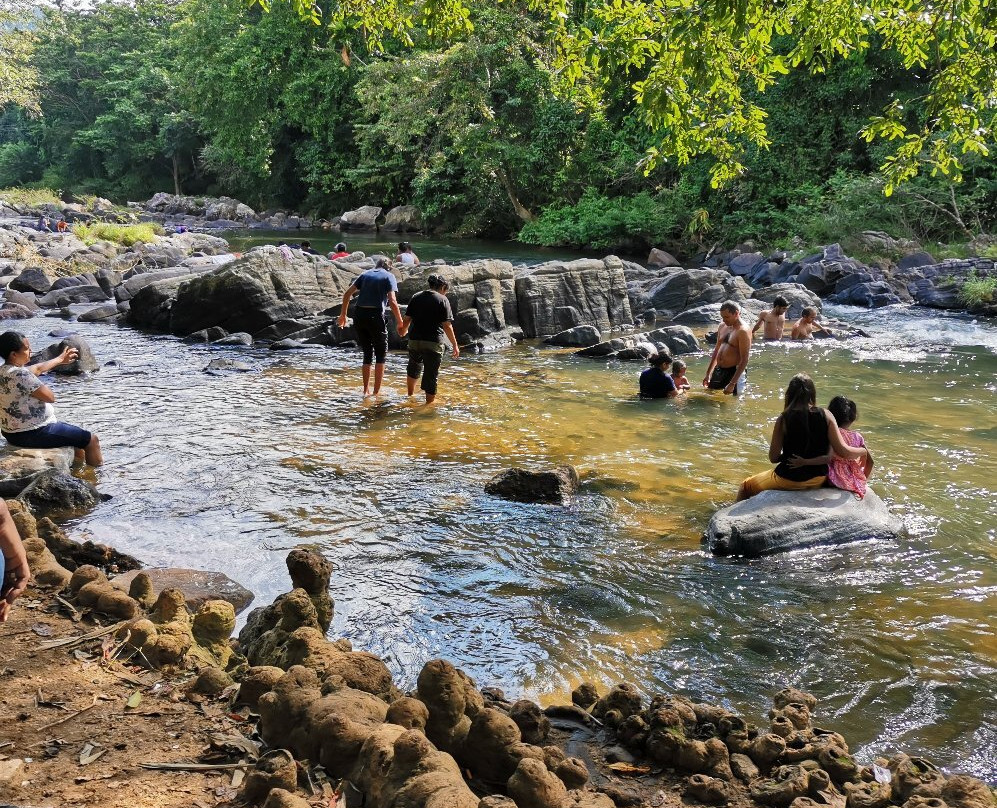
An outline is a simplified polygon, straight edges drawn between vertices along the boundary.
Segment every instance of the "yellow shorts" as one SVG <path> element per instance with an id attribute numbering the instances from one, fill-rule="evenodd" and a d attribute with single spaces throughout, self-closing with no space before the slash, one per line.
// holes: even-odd
<path id="1" fill-rule="evenodd" d="M 806 490 L 818 488 L 824 485 L 827 479 L 825 475 L 802 481 L 794 481 L 778 476 L 772 469 L 745 479 L 741 485 L 741 489 L 748 498 L 766 490 Z"/>

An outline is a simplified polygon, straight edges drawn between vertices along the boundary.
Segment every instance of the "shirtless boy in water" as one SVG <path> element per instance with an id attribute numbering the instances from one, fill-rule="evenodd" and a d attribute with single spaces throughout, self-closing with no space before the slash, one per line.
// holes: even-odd
<path id="1" fill-rule="evenodd" d="M 740 306 L 732 301 L 727 301 L 721 305 L 720 312 L 723 323 L 717 333 L 717 343 L 702 383 L 703 387 L 716 390 L 723 390 L 724 394 L 738 395 L 742 392 L 746 380 L 745 371 L 749 357 L 752 338 L 749 330 L 740 318 Z"/>
<path id="2" fill-rule="evenodd" d="M 783 296 L 778 296 L 773 299 L 771 310 L 762 311 L 759 315 L 757 321 L 752 329 L 752 335 L 756 334 L 760 326 L 764 325 L 763 335 L 766 340 L 779 340 L 783 337 L 786 313 L 789 307 L 788 301 Z"/>
<path id="3" fill-rule="evenodd" d="M 800 319 L 794 324 L 791 334 L 793 340 L 803 340 L 812 339 L 815 331 L 822 332 L 828 336 L 832 336 L 830 331 L 817 322 L 817 312 L 815 308 L 811 307 L 805 307 L 802 311 Z"/>

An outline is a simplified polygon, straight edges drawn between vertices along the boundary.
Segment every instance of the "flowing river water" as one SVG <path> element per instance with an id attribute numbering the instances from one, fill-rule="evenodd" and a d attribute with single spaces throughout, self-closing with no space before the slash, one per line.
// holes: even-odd
<path id="1" fill-rule="evenodd" d="M 634 397 L 640 365 L 575 358 L 568 352 L 526 344 L 495 354 L 444 361 L 439 405 L 430 410 L 404 398 L 404 355 L 390 355 L 384 394 L 375 402 L 360 397 L 359 357 L 352 350 L 315 348 L 288 353 L 198 346 L 99 324 L 73 324 L 107 365 L 91 379 L 54 379 L 61 417 L 99 432 L 107 461 L 93 478 L 111 499 L 71 526 L 72 536 L 109 543 L 151 565 L 222 570 L 254 591 L 259 606 L 290 587 L 283 557 L 299 544 L 315 548 L 333 562 L 334 634 L 384 657 L 403 686 L 411 686 L 425 660 L 447 657 L 483 684 L 547 702 L 564 699 L 579 681 L 634 682 L 646 692 L 676 691 L 762 717 L 774 690 L 792 684 L 818 695 L 820 723 L 844 733 L 862 759 L 901 749 L 997 783 L 997 323 L 910 309 L 832 312 L 869 330 L 872 338 L 840 343 L 759 345 L 751 358 L 749 390 L 740 401 L 696 392 L 677 402 L 639 402 Z M 766 467 L 767 441 L 787 379 L 800 370 L 814 375 L 821 404 L 839 392 L 857 400 L 861 430 L 877 460 L 873 486 L 905 520 L 910 535 L 899 540 L 801 551 L 754 561 L 711 558 L 699 540 L 712 512 L 731 502 L 739 480 Z M 484 495 L 483 484 L 504 467 L 563 462 L 575 464 L 583 478 L 582 492 L 568 508 L 514 504 Z M 253 372 L 210 375 L 203 368 L 217 356 L 249 362 Z M 38 348 L 60 321 L 38 318 L 19 324 Z M 689 357 L 689 380 L 699 384 L 706 355 Z"/>

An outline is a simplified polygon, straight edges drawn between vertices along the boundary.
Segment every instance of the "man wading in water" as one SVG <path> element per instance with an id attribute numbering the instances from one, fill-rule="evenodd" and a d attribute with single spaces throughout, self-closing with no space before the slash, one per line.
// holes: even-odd
<path id="1" fill-rule="evenodd" d="M 387 259 L 377 259 L 373 269 L 363 272 L 344 293 L 338 322 L 339 328 L 345 328 L 347 320 L 347 311 L 351 298 L 358 292 L 353 322 L 359 344 L 363 353 L 362 367 L 363 395 L 370 395 L 371 364 L 374 360 L 373 395 L 378 395 L 382 382 L 388 345 L 388 335 L 384 311 L 390 306 L 398 328 L 402 327 L 402 316 L 396 299 L 397 281 L 388 268 Z"/>
<path id="2" fill-rule="evenodd" d="M 717 332 L 717 343 L 702 383 L 703 387 L 714 390 L 723 390 L 724 394 L 738 395 L 743 392 L 746 381 L 745 369 L 748 363 L 752 339 L 750 329 L 740 320 L 740 306 L 732 301 L 726 301 L 721 305 L 720 312 L 723 323 Z"/>

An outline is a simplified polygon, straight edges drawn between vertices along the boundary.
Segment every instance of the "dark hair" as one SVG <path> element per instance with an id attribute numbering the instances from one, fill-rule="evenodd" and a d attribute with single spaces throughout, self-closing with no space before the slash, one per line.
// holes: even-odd
<path id="1" fill-rule="evenodd" d="M 799 430 L 807 434 L 809 439 L 809 416 L 811 409 L 816 406 L 816 390 L 815 385 L 811 377 L 803 372 L 792 377 L 786 389 L 784 400 L 784 410 L 782 415 L 784 427 L 787 432 L 791 430 Z"/>
<path id="2" fill-rule="evenodd" d="M 302 241 L 301 242 L 301 247 L 304 248 L 310 248 L 311 245 L 309 240 L 304 240 Z"/>
<path id="3" fill-rule="evenodd" d="M 411 249 L 411 245 L 408 241 L 403 241 L 398 244 L 398 248 L 400 252 L 405 252 Z"/>
<path id="4" fill-rule="evenodd" d="M 430 288 L 437 291 L 443 288 L 449 288 L 449 282 L 442 276 L 436 274 L 432 274 L 427 277 L 427 282 Z"/>
<path id="5" fill-rule="evenodd" d="M 672 364 L 673 360 L 671 356 L 667 352 L 659 351 L 648 358 L 649 365 L 657 367 L 664 367 Z"/>
<path id="6" fill-rule="evenodd" d="M 26 340 L 25 335 L 20 332 L 14 331 L 7 331 L 0 335 L 0 356 L 4 361 L 8 361 L 11 354 L 22 349 Z"/>
<path id="7" fill-rule="evenodd" d="M 856 420 L 858 415 L 856 403 L 844 396 L 835 396 L 829 403 L 827 409 L 830 411 L 839 427 L 846 427 Z"/>
<path id="8" fill-rule="evenodd" d="M 788 308 L 790 304 L 786 298 L 780 295 L 774 298 L 772 302 L 773 307 L 781 307 Z"/>
<path id="9" fill-rule="evenodd" d="M 386 258 L 380 257 L 375 260 L 375 268 L 388 269 L 389 267 L 389 262 Z"/>
<path id="10" fill-rule="evenodd" d="M 346 252 L 347 248 L 345 243 L 340 242 L 335 245 L 335 252 Z"/>
<path id="11" fill-rule="evenodd" d="M 720 311 L 725 311 L 732 312 L 736 314 L 740 313 L 740 308 L 739 304 L 730 300 L 726 300 L 720 307 Z"/>
<path id="12" fill-rule="evenodd" d="M 816 308 L 809 306 L 802 308 L 801 317 L 811 316 L 817 314 Z"/>
<path id="13" fill-rule="evenodd" d="M 683 369 L 687 369 L 687 364 L 682 360 L 678 359 L 673 361 L 673 370 Z"/>

